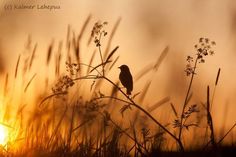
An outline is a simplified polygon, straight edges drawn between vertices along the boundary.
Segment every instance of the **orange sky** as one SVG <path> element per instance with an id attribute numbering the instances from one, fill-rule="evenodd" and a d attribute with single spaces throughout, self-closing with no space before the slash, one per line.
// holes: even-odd
<path id="1" fill-rule="evenodd" d="M 128 64 L 134 75 L 151 62 L 155 62 L 160 53 L 168 44 L 170 51 L 156 74 L 152 76 L 153 84 L 150 90 L 146 103 L 150 105 L 166 96 L 170 96 L 172 101 L 176 104 L 182 103 L 187 86 L 188 79 L 183 72 L 186 63 L 185 60 L 187 55 L 195 53 L 193 46 L 200 37 L 208 37 L 216 42 L 216 55 L 207 59 L 205 64 L 200 65 L 199 70 L 194 87 L 194 101 L 198 102 L 205 101 L 206 93 L 206 86 L 209 85 L 213 86 L 218 68 L 222 69 L 219 85 L 216 92 L 215 108 L 213 109 L 218 123 L 215 125 L 222 125 L 223 121 L 225 105 L 228 104 L 228 114 L 226 118 L 228 126 L 234 124 L 235 114 L 235 103 L 236 82 L 233 75 L 236 71 L 235 57 L 236 27 L 236 4 L 234 0 L 184 0 L 180 1 L 166 0 L 151 0 L 147 1 L 137 0 L 71 0 L 28 0 L 28 4 L 51 4 L 60 5 L 61 9 L 53 11 L 45 11 L 37 10 L 29 11 L 25 10 L 9 11 L 2 9 L 0 19 L 0 39 L 2 51 L 1 54 L 5 60 L 5 66 L 8 71 L 14 71 L 15 64 L 19 53 L 23 51 L 28 34 L 31 34 L 33 41 L 38 43 L 41 55 L 38 52 L 36 60 L 40 61 L 40 57 L 46 54 L 47 45 L 54 39 L 58 41 L 65 39 L 67 26 L 69 23 L 78 34 L 82 24 L 88 15 L 92 13 L 92 19 L 89 26 L 92 28 L 92 24 L 98 20 L 109 21 L 108 32 L 119 17 L 123 18 L 113 41 L 112 47 L 120 46 L 118 52 L 121 57 L 117 65 L 124 64 Z M 138 83 L 134 90 L 137 92 L 142 91 L 144 79 L 142 83 Z M 86 45 L 83 49 L 92 53 L 93 47 L 87 48 Z M 112 73 L 115 78 L 118 72 L 118 70 L 114 69 Z M 90 30 L 87 30 L 86 36 L 90 36 Z M 86 58 L 88 54 L 84 54 L 84 61 Z M 1 2 L 1 9 L 5 2 Z"/>

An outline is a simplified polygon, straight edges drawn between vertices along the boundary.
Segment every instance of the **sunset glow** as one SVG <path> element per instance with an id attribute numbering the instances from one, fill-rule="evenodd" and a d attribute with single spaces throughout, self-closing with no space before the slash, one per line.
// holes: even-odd
<path id="1" fill-rule="evenodd" d="M 207 157 L 218 156 L 214 153 L 224 153 L 226 149 L 236 149 L 236 81 L 234 75 L 236 71 L 236 0 L 184 0 L 180 1 L 166 0 L 101 0 L 0 0 L 0 128 L 0 156 L 59 156 L 90 156 L 103 157 L 112 156 L 116 157 L 139 156 L 168 156 L 170 152 L 174 156 L 185 156 L 189 151 L 198 154 L 211 154 Z"/>
<path id="2" fill-rule="evenodd" d="M 8 140 L 8 131 L 5 126 L 4 126 L 0 124 L 0 145 L 4 146 L 7 142 Z"/>

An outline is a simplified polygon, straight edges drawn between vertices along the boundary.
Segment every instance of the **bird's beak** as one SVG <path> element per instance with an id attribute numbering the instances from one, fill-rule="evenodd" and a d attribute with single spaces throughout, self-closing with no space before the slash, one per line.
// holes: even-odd
<path id="1" fill-rule="evenodd" d="M 122 67 L 117 67 L 120 69 Z"/>

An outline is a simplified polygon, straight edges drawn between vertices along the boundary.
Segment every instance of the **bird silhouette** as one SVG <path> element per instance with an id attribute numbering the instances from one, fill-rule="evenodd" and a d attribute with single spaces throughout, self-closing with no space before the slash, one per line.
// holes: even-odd
<path id="1" fill-rule="evenodd" d="M 127 89 L 126 93 L 127 95 L 131 95 L 131 93 L 133 89 L 133 79 L 128 66 L 126 65 L 122 65 L 119 67 L 121 71 L 119 77 L 120 80 L 123 86 Z"/>

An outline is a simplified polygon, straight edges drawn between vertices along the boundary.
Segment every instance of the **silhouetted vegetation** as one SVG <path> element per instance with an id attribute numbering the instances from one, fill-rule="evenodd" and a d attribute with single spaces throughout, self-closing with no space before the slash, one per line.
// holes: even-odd
<path id="1" fill-rule="evenodd" d="M 187 55 L 187 65 L 185 71 L 190 78 L 186 93 L 182 104 L 177 105 L 171 102 L 168 96 L 147 109 L 143 100 L 152 82 L 147 82 L 142 91 L 138 92 L 132 89 L 136 82 L 149 73 L 157 71 L 169 50 L 168 45 L 161 53 L 155 62 L 141 71 L 133 81 L 131 74 L 125 74 L 119 79 L 119 72 L 114 78 L 110 74 L 111 70 L 117 66 L 119 46 L 111 49 L 111 41 L 120 22 L 119 18 L 111 31 L 106 30 L 107 22 L 98 22 L 94 24 L 87 43 L 95 48 L 88 63 L 84 63 L 82 58 L 81 41 L 89 27 L 91 16 L 89 16 L 84 23 L 79 34 L 76 34 L 69 25 L 65 42 L 51 42 L 48 47 L 45 62 L 45 67 L 48 74 L 44 78 L 45 84 L 37 83 L 36 78 L 41 75 L 34 66 L 35 56 L 39 55 L 37 43 L 32 46 L 32 42 L 30 38 L 26 45 L 26 54 L 19 54 L 13 76 L 6 73 L 2 105 L 3 114 L 1 124 L 8 129 L 8 137 L 6 142 L 0 146 L 0 155 L 5 156 L 75 156 L 81 157 L 128 156 L 192 156 L 236 156 L 235 140 L 229 145 L 224 144 L 224 140 L 235 127 L 236 123 L 221 137 L 215 134 L 212 111 L 213 102 L 216 88 L 220 79 L 220 67 L 216 77 L 213 93 L 210 86 L 206 86 L 206 100 L 201 104 L 191 103 L 192 94 L 192 86 L 200 63 L 205 63 L 207 56 L 213 55 L 216 42 L 206 38 L 200 38 L 198 43 L 195 47 L 195 56 Z M 163 104 L 168 104 L 172 112 L 168 113 L 174 117 L 172 121 L 161 121 L 151 113 Z M 31 101 L 26 101 L 31 98 L 30 89 L 33 83 L 38 90 L 35 94 L 38 99 Z M 191 132 L 197 143 L 191 144 L 184 132 Z M 13 81 L 9 82 L 9 77 L 13 77 Z M 179 114 L 177 107 L 182 107 Z M 54 74 L 50 74 L 53 68 Z M 100 61 L 95 61 L 98 57 Z M 122 87 L 121 82 L 125 88 Z"/>

